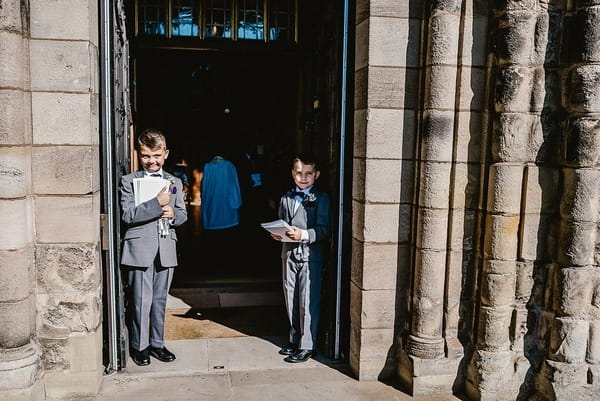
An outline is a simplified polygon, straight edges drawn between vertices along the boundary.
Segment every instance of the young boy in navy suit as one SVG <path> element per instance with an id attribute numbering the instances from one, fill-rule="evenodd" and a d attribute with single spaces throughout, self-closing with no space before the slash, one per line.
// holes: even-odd
<path id="1" fill-rule="evenodd" d="M 164 324 L 167 296 L 173 276 L 173 269 L 177 264 L 176 243 L 177 239 L 174 227 L 181 225 L 188 219 L 183 196 L 183 186 L 180 179 L 164 171 L 162 167 L 169 154 L 164 135 L 158 130 L 150 129 L 143 132 L 138 138 L 136 145 L 137 154 L 143 169 L 122 177 L 120 186 L 122 219 L 127 228 L 123 240 L 121 263 L 129 285 L 131 308 L 131 322 L 129 334 L 132 358 L 136 364 L 141 366 L 150 364 L 150 355 L 164 362 L 175 361 L 175 355 L 164 346 Z M 136 206 L 133 183 L 135 178 L 156 177 L 171 181 L 155 197 Z"/>
<path id="2" fill-rule="evenodd" d="M 293 160 L 291 174 L 296 187 L 282 196 L 279 209 L 279 217 L 293 227 L 285 235 L 296 242 L 282 242 L 282 264 L 284 296 L 290 325 L 289 343 L 278 352 L 287 356 L 284 360 L 291 363 L 306 362 L 315 352 L 320 308 L 322 272 L 326 243 L 325 239 L 330 233 L 330 208 L 328 195 L 317 190 L 314 185 L 320 174 L 316 161 L 311 155 L 301 154 Z M 282 237 L 271 235 L 275 239 L 281 241 Z"/>

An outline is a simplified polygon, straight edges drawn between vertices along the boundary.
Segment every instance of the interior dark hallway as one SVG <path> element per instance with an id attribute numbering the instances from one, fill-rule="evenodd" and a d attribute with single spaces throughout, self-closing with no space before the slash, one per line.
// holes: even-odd
<path id="1" fill-rule="evenodd" d="M 278 247 L 259 227 L 259 223 L 276 217 L 276 203 L 289 184 L 289 167 L 284 157 L 290 154 L 295 133 L 297 67 L 288 56 L 265 54 L 258 56 L 238 53 L 143 49 L 137 55 L 136 83 L 140 126 L 146 127 L 160 127 L 168 137 L 170 153 L 166 169 L 173 172 L 176 163 L 185 159 L 192 193 L 206 162 L 218 154 L 233 162 L 236 167 L 242 195 L 241 222 L 237 228 L 218 232 L 207 232 L 202 229 L 201 204 L 195 200 L 196 194 L 189 196 L 189 222 L 179 229 L 180 264 L 174 279 L 174 287 L 187 287 L 218 282 L 272 281 L 277 279 L 279 271 Z M 253 187 L 251 177 L 254 172 L 260 174 L 261 185 Z"/>
<path id="2" fill-rule="evenodd" d="M 331 175 L 334 140 L 331 131 L 336 125 L 336 110 L 329 108 L 338 99 L 334 87 L 327 87 L 333 82 L 339 49 L 333 48 L 340 36 L 323 31 L 331 19 L 338 18 L 339 9 L 319 2 L 259 2 L 272 12 L 271 6 L 283 7 L 288 13 L 290 30 L 282 40 L 248 40 L 240 27 L 234 41 L 224 32 L 220 38 L 210 37 L 213 31 L 203 33 L 204 37 L 183 37 L 172 19 L 170 35 L 152 21 L 158 17 L 160 27 L 166 22 L 151 12 L 150 3 L 140 0 L 136 6 L 135 36 L 132 41 L 134 100 L 134 130 L 138 132 L 149 127 L 159 128 L 167 135 L 170 153 L 165 169 L 173 172 L 176 164 L 185 159 L 191 188 L 188 207 L 189 221 L 178 230 L 180 265 L 176 271 L 173 286 L 177 288 L 199 287 L 230 283 L 253 283 L 260 286 L 280 281 L 280 246 L 259 227 L 260 223 L 276 218 L 279 197 L 291 187 L 290 161 L 295 152 L 310 150 L 323 159 L 325 168 L 318 183 L 321 189 L 331 193 L 329 179 Z M 218 154 L 233 162 L 237 170 L 242 194 L 241 221 L 238 227 L 218 233 L 202 230 L 201 207 L 194 184 L 198 183 L 204 164 Z M 209 15 L 216 16 L 213 2 L 192 2 L 199 5 L 205 22 Z M 260 173 L 261 186 L 252 186 L 251 173 Z M 223 2 L 226 7 L 250 7 L 249 3 Z M 261 10 L 247 10 L 244 15 L 260 14 Z M 241 16 L 234 13 L 232 18 L 241 24 Z M 197 31 L 197 26 L 188 32 L 193 35 Z"/>

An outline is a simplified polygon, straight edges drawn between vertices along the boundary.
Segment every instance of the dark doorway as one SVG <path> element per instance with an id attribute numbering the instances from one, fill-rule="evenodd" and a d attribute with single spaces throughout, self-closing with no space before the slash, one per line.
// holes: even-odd
<path id="1" fill-rule="evenodd" d="M 336 85 L 342 31 L 337 29 L 343 4 L 317 1 L 191 1 L 188 9 L 177 8 L 172 3 L 152 0 L 138 0 L 130 3 L 130 10 L 136 10 L 136 19 L 131 21 L 134 94 L 134 126 L 136 132 L 152 127 L 161 129 L 167 135 L 170 152 L 167 168 L 173 171 L 177 162 L 185 159 L 191 186 L 188 224 L 180 230 L 181 262 L 174 279 L 174 287 L 196 287 L 211 284 L 262 282 L 278 282 L 280 278 L 279 246 L 259 227 L 259 223 L 276 218 L 278 199 L 291 185 L 289 160 L 298 151 L 312 151 L 332 167 L 324 170 L 318 186 L 333 195 L 337 171 L 339 163 L 335 158 L 339 95 Z M 218 153 L 236 164 L 242 195 L 241 222 L 237 228 L 220 233 L 204 232 L 199 216 L 202 206 L 195 203 L 194 178 L 199 179 L 203 165 Z M 251 172 L 260 173 L 261 187 L 252 187 Z"/>
<path id="2" fill-rule="evenodd" d="M 189 221 L 180 231 L 181 264 L 175 276 L 174 287 L 198 286 L 208 282 L 275 281 L 279 276 L 278 246 L 259 228 L 259 223 L 273 219 L 276 215 L 275 204 L 289 183 L 289 169 L 285 160 L 295 149 L 294 141 L 298 127 L 296 122 L 299 66 L 295 55 L 289 54 L 262 52 L 258 54 L 231 50 L 200 51 L 144 48 L 136 52 L 136 84 L 137 114 L 136 123 L 139 128 L 159 126 L 166 134 L 169 142 L 170 154 L 167 169 L 173 171 L 178 161 L 185 159 L 190 180 Z M 201 203 L 195 202 L 194 184 L 205 163 L 218 154 L 233 162 L 236 167 L 242 195 L 241 221 L 238 227 L 221 233 L 203 232 L 200 217 Z M 260 174 L 260 185 L 253 186 L 251 174 Z"/>
<path id="3" fill-rule="evenodd" d="M 338 242 L 350 243 L 350 230 L 344 231 L 344 239 L 335 229 L 350 226 L 350 208 L 346 208 L 342 224 L 338 224 L 339 182 L 342 170 L 351 171 L 351 153 L 341 157 L 339 149 L 343 141 L 342 131 L 342 43 L 347 34 L 343 28 L 344 1 L 326 2 L 319 0 L 126 0 L 127 31 L 131 52 L 130 64 L 133 135 L 148 127 L 160 128 L 166 134 L 170 153 L 166 170 L 174 171 L 178 162 L 185 159 L 191 183 L 188 208 L 189 220 L 179 231 L 180 266 L 176 270 L 173 287 L 191 297 L 208 293 L 215 287 L 239 288 L 240 293 L 281 293 L 280 248 L 257 224 L 275 218 L 279 198 L 291 185 L 289 160 L 299 151 L 312 151 L 323 163 L 318 186 L 329 193 L 332 200 L 332 220 L 331 252 L 325 272 L 321 325 L 323 333 L 321 350 L 327 355 L 331 347 L 333 327 L 343 326 L 342 348 L 347 350 L 348 318 L 347 308 L 349 269 L 344 269 L 341 281 L 335 269 L 339 259 L 349 266 L 349 245 L 342 256 L 336 250 Z M 223 237 L 209 241 L 199 218 L 201 209 L 192 192 L 202 168 L 218 152 L 236 165 L 242 191 L 241 225 Z M 259 171 L 261 184 L 257 190 L 248 176 Z M 352 120 L 346 121 L 346 142 L 351 144 Z M 216 266 L 223 256 L 230 257 L 235 263 Z M 343 196 L 349 206 L 351 186 L 347 184 Z M 342 316 L 333 317 L 341 297 Z M 242 306 L 261 305 L 255 298 L 250 302 L 241 301 Z M 345 178 L 346 183 L 351 182 L 351 172 Z M 266 31 L 263 38 L 255 32 Z"/>

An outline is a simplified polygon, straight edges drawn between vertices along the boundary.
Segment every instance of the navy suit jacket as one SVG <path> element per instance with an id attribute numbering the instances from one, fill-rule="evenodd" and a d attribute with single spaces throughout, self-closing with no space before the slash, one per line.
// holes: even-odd
<path id="1" fill-rule="evenodd" d="M 299 243 L 293 242 L 282 242 L 282 258 L 292 257 L 298 261 L 322 261 L 324 257 L 324 239 L 329 236 L 330 230 L 330 206 L 329 197 L 326 193 L 318 191 L 315 187 L 312 187 L 308 194 L 304 199 L 299 207 L 294 212 L 294 194 L 291 190 L 281 197 L 279 211 L 279 218 L 285 221 L 289 224 L 308 231 L 308 241 Z"/>

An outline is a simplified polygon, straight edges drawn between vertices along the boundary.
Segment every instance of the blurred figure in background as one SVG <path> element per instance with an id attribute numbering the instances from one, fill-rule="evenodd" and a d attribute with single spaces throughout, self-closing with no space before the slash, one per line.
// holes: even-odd
<path id="1" fill-rule="evenodd" d="M 237 172 L 233 164 L 218 153 L 209 162 L 204 165 L 201 187 L 202 208 L 202 223 L 206 240 L 209 259 L 215 267 L 232 267 L 234 256 L 231 251 L 233 242 L 237 242 L 237 227 L 240 221 L 239 210 L 242 204 L 240 189 Z"/>

